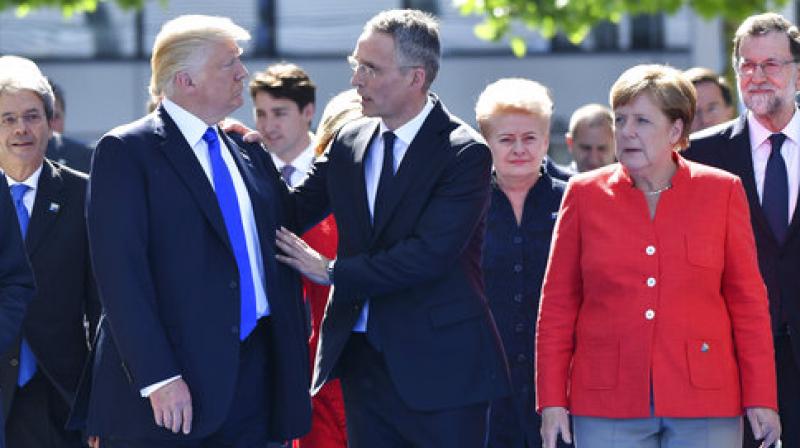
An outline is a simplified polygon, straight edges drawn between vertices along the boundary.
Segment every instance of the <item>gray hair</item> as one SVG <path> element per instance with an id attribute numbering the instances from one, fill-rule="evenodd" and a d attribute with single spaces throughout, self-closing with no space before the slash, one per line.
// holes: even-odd
<path id="1" fill-rule="evenodd" d="M 436 77 L 440 66 L 441 48 L 438 22 L 433 16 L 422 11 L 409 9 L 396 9 L 381 12 L 368 21 L 364 28 L 364 33 L 371 32 L 379 32 L 392 36 L 395 46 L 397 63 L 401 66 L 419 66 L 423 68 L 425 73 L 425 89 L 428 89 Z"/>
<path id="2" fill-rule="evenodd" d="M 38 96 L 42 101 L 46 118 L 49 121 L 53 118 L 55 101 L 53 91 L 47 79 L 41 72 L 36 64 L 29 59 L 21 57 L 8 55 L 0 57 L 0 95 L 22 91 L 30 91 Z"/>

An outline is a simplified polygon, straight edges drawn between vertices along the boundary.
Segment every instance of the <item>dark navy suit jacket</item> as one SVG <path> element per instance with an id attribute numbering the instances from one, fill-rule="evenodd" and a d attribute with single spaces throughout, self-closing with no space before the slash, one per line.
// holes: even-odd
<path id="1" fill-rule="evenodd" d="M 363 165 L 366 152 L 379 127 L 379 119 L 367 118 L 346 125 L 336 137 L 328 153 L 317 160 L 307 181 L 297 189 L 298 221 L 304 228 L 334 212 L 339 234 L 334 290 L 323 319 L 312 391 L 316 391 L 335 374 L 334 369 L 366 300 L 370 299 L 368 327 L 375 330 L 390 375 L 402 399 L 412 409 L 424 411 L 439 410 L 487 401 L 510 392 L 508 372 L 500 341 L 483 289 L 480 260 L 489 197 L 491 156 L 487 146 L 475 132 L 453 116 L 434 97 L 434 107 L 409 146 L 386 197 L 385 205 L 376 222 L 371 225 Z"/>
<path id="2" fill-rule="evenodd" d="M 5 351 L 11 348 L 19 333 L 27 305 L 34 293 L 34 281 L 32 272 L 28 263 L 15 211 L 4 174 L 0 170 L 0 351 Z M 6 446 L 0 429 L 0 448 Z"/>
<path id="3" fill-rule="evenodd" d="M 237 267 L 214 191 L 188 143 L 162 106 L 155 112 L 135 122 L 113 130 L 99 141 L 93 161 L 87 208 L 90 249 L 104 312 L 95 351 L 88 404 L 77 403 L 74 413 L 88 407 L 87 432 L 111 439 L 165 439 L 180 438 L 155 425 L 149 400 L 140 396 L 140 389 L 180 374 L 192 393 L 194 418 L 190 437 L 197 438 L 212 434 L 226 420 L 235 389 L 241 342 L 239 336 L 240 305 Z M 306 324 L 298 275 L 275 260 L 275 233 L 279 225 L 289 225 L 284 210 L 288 193 L 266 154 L 242 148 L 224 136 L 224 147 L 230 149 L 251 198 L 260 241 L 272 324 L 264 342 L 268 349 L 268 389 L 273 399 L 268 405 L 269 421 L 264 422 L 271 438 L 282 441 L 305 433 L 310 425 L 310 410 Z"/>

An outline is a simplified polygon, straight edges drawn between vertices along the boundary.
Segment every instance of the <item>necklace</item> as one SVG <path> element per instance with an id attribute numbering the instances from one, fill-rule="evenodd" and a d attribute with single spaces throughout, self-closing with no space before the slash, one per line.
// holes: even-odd
<path id="1" fill-rule="evenodd" d="M 647 196 L 653 196 L 658 195 L 663 192 L 671 188 L 673 186 L 670 184 L 666 185 L 666 186 L 656 190 L 652 191 L 643 191 L 643 193 Z"/>

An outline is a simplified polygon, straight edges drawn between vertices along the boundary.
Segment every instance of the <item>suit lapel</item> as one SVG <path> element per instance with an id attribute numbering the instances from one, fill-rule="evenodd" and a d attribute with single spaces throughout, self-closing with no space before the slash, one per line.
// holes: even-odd
<path id="1" fill-rule="evenodd" d="M 182 180 L 215 231 L 228 247 L 232 250 L 216 196 L 206 175 L 188 143 L 176 125 L 163 108 L 163 106 L 159 106 L 158 112 L 155 116 L 155 134 L 162 139 L 159 148 L 173 167 L 175 172 Z"/>
<path id="2" fill-rule="evenodd" d="M 386 193 L 384 208 L 378 217 L 378 221 L 373 223 L 372 242 L 373 244 L 381 232 L 389 222 L 405 192 L 413 185 L 413 181 L 436 165 L 435 160 L 440 154 L 435 150 L 441 147 L 440 141 L 443 137 L 441 133 L 446 127 L 449 122 L 449 117 L 439 101 L 435 99 L 435 104 L 419 131 L 410 144 L 399 166 L 394 179 Z"/>
<path id="3" fill-rule="evenodd" d="M 723 153 L 721 157 L 730 159 L 730 167 L 729 171 L 739 176 L 744 186 L 748 201 L 753 222 L 769 230 L 769 225 L 763 212 L 757 190 L 752 159 L 752 152 L 746 115 L 742 115 L 735 121 L 730 138 L 731 143 L 730 148 L 722 148 Z"/>
<path id="4" fill-rule="evenodd" d="M 379 129 L 379 122 L 375 120 L 366 125 L 362 129 L 355 137 L 352 143 L 349 147 L 353 148 L 353 158 L 352 171 L 349 176 L 353 192 L 355 219 L 360 228 L 358 234 L 363 236 L 365 242 L 372 233 L 372 224 L 369 209 L 369 205 L 366 187 L 366 176 L 364 163 L 367 153 Z"/>
<path id="5" fill-rule="evenodd" d="M 63 180 L 58 169 L 45 158 L 37 186 L 36 197 L 26 237 L 26 245 L 30 258 L 36 252 L 60 214 L 63 207 L 73 205 L 64 203 Z"/>

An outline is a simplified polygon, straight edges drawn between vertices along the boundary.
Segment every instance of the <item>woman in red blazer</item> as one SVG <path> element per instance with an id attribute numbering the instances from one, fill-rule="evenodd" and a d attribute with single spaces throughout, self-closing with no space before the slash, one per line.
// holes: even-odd
<path id="1" fill-rule="evenodd" d="M 567 414 L 571 412 L 578 448 L 626 446 L 741 447 L 742 413 L 746 412 L 757 437 L 764 438 L 768 446 L 779 438 L 773 351 L 765 287 L 760 276 L 744 191 L 738 177 L 684 159 L 676 151 L 686 145 L 695 109 L 695 89 L 677 69 L 652 65 L 629 68 L 611 88 L 611 102 L 615 115 L 616 152 L 619 163 L 573 177 L 565 192 L 543 287 L 536 340 L 537 408 L 543 415 L 542 432 L 545 447 L 553 447 L 559 433 L 568 442 L 571 438 Z"/>

